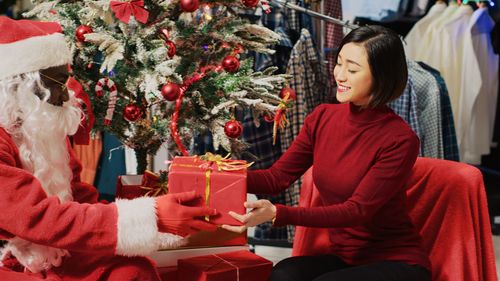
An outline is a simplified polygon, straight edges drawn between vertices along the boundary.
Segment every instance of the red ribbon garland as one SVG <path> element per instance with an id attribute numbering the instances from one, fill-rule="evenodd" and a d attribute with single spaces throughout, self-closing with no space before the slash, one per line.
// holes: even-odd
<path id="1" fill-rule="evenodd" d="M 182 100 L 185 93 L 190 86 L 194 83 L 200 80 L 206 76 L 210 71 L 218 71 L 222 70 L 222 66 L 208 65 L 210 66 L 205 66 L 201 68 L 199 72 L 196 72 L 190 77 L 184 81 L 180 89 L 180 93 L 177 99 L 174 111 L 170 125 L 172 137 L 173 137 L 175 142 L 183 155 L 184 156 L 189 156 L 188 152 L 184 145 L 183 145 L 179 135 L 177 124 L 179 116 L 180 108 L 182 104 Z"/>
<path id="2" fill-rule="evenodd" d="M 144 24 L 148 21 L 149 13 L 144 7 L 144 0 L 133 0 L 129 2 L 111 1 L 110 4 L 111 9 L 115 14 L 116 18 L 117 18 L 123 22 L 129 24 L 130 16 L 133 15 L 136 20 Z"/>

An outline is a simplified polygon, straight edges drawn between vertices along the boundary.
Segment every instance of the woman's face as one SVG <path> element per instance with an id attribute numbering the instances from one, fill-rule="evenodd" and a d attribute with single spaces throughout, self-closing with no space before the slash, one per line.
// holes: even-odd
<path id="1" fill-rule="evenodd" d="M 334 70 L 334 75 L 337 85 L 337 90 L 336 97 L 339 102 L 344 103 L 350 102 L 356 105 L 364 107 L 370 103 L 373 79 L 370 67 L 368 61 L 368 57 L 365 48 L 361 45 L 353 43 L 347 43 L 342 48 L 338 56 L 338 60 Z"/>

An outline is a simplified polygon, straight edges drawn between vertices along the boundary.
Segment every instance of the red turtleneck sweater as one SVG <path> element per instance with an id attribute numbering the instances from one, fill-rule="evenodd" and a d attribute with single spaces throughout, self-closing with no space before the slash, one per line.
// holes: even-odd
<path id="1" fill-rule="evenodd" d="M 427 255 L 420 246 L 420 238 L 410 219 L 406 206 L 406 195 L 405 184 L 409 176 L 419 151 L 419 139 L 403 120 L 387 107 L 379 109 L 361 109 L 351 104 L 325 104 L 317 107 L 306 119 L 301 131 L 285 154 L 268 170 L 248 171 L 248 192 L 259 194 L 277 194 L 285 189 L 314 164 L 313 179 L 324 203 L 325 207 L 292 207 L 277 205 L 277 214 L 275 225 L 298 225 L 312 227 L 328 227 L 333 246 L 332 253 L 337 255 L 349 264 L 363 264 L 387 260 L 399 261 L 431 268 Z"/>

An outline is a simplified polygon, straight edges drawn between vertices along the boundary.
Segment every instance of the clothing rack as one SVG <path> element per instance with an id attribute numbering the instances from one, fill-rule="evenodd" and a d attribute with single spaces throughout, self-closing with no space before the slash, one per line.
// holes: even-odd
<path id="1" fill-rule="evenodd" d="M 284 8 L 288 8 L 304 13 L 313 17 L 315 17 L 331 23 L 343 26 L 350 29 L 355 29 L 359 27 L 359 26 L 352 24 L 351 24 L 347 21 L 343 21 L 317 12 L 291 3 L 290 4 L 288 0 L 272 0 L 269 2 L 273 5 L 278 6 Z"/>

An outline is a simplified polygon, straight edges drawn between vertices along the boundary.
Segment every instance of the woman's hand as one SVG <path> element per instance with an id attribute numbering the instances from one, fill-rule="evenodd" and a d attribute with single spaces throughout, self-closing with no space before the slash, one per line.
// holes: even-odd
<path id="1" fill-rule="evenodd" d="M 268 200 L 261 199 L 256 201 L 249 202 L 245 202 L 244 205 L 247 208 L 251 208 L 252 210 L 246 214 L 242 215 L 231 211 L 229 213 L 232 217 L 245 224 L 241 226 L 223 225 L 220 227 L 229 231 L 240 233 L 244 232 L 248 227 L 252 227 L 267 221 L 272 221 L 276 216 L 276 207 Z"/>

